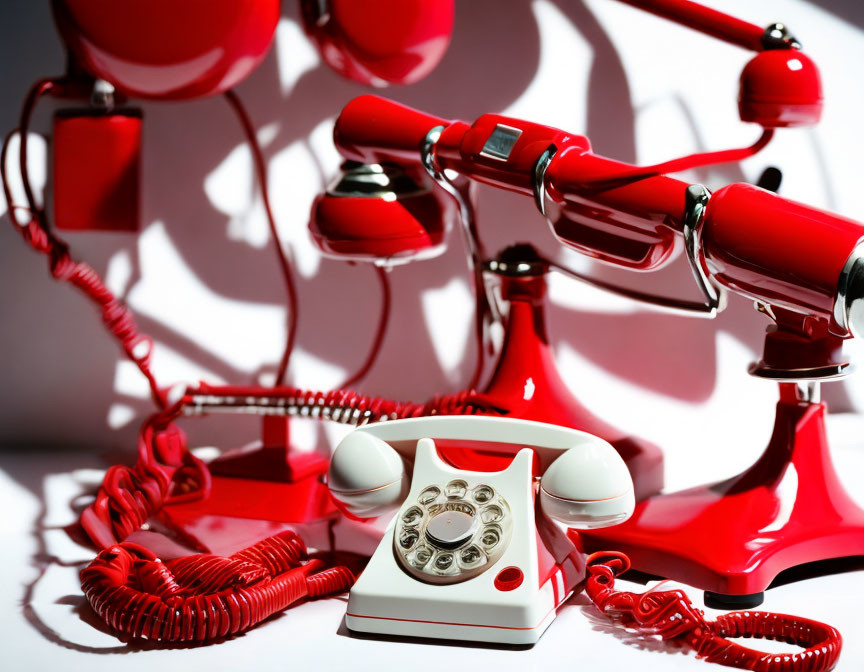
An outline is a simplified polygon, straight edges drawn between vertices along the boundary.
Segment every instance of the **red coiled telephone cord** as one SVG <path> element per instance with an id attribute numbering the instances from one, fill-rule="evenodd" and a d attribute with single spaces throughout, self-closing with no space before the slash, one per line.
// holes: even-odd
<path id="1" fill-rule="evenodd" d="M 82 574 L 82 588 L 93 609 L 111 627 L 128 636 L 170 641 L 206 641 L 241 632 L 306 596 L 317 597 L 344 591 L 354 583 L 353 573 L 346 567 L 338 566 L 325 569 L 320 559 L 299 565 L 306 552 L 301 539 L 289 531 L 263 541 L 227 559 L 202 553 L 163 563 L 144 547 L 123 541 L 166 504 L 206 496 L 211 484 L 208 467 L 187 449 L 185 436 L 173 422 L 198 397 L 248 401 L 250 393 L 257 392 L 289 414 L 323 417 L 353 425 L 439 413 L 475 413 L 485 409 L 482 396 L 465 393 L 438 398 L 424 404 L 402 403 L 342 391 L 316 392 L 291 388 L 272 389 L 201 386 L 169 409 L 151 416 L 141 430 L 136 467 L 113 466 L 105 475 L 94 502 L 83 512 L 80 521 L 88 537 L 103 550 Z"/>
<path id="2" fill-rule="evenodd" d="M 81 575 L 84 594 L 98 615 L 115 630 L 128 637 L 174 642 L 202 642 L 221 638 L 241 632 L 303 598 L 317 598 L 346 591 L 355 581 L 352 570 L 342 566 L 324 568 L 322 560 L 308 560 L 306 548 L 301 539 L 292 531 L 283 531 L 229 557 L 200 554 L 163 562 L 145 547 L 129 542 L 111 546 L 103 550 Z"/>
<path id="3" fill-rule="evenodd" d="M 614 579 L 628 570 L 631 564 L 625 554 L 617 552 L 598 552 L 589 556 L 586 562 L 588 577 L 585 592 L 601 612 L 617 619 L 623 625 L 664 639 L 682 642 L 694 650 L 698 656 L 706 661 L 757 672 L 826 672 L 836 666 L 842 647 L 842 637 L 834 627 L 812 620 L 786 615 L 755 611 L 733 612 L 721 615 L 714 621 L 706 620 L 702 611 L 695 608 L 686 594 L 681 590 L 651 591 L 640 594 L 614 591 Z M 769 653 L 757 651 L 728 640 L 729 637 L 759 638 L 780 641 L 805 648 L 795 653 Z"/>

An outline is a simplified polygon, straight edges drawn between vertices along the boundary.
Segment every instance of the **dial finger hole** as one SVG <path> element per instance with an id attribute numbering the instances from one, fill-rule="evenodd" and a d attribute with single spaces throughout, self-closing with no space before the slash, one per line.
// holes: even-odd
<path id="1" fill-rule="evenodd" d="M 432 502 L 441 494 L 441 490 L 435 486 L 430 486 L 422 491 L 419 496 L 418 500 L 421 504 L 426 505 Z"/>
<path id="2" fill-rule="evenodd" d="M 446 485 L 445 491 L 448 498 L 463 498 L 467 491 L 467 483 L 462 480 L 454 480 Z"/>
<path id="3" fill-rule="evenodd" d="M 443 553 L 438 555 L 435 559 L 434 564 L 435 569 L 441 571 L 447 571 L 453 566 L 454 562 L 454 556 L 449 553 Z"/>
<path id="4" fill-rule="evenodd" d="M 490 549 L 494 547 L 499 543 L 501 536 L 500 528 L 496 526 L 491 526 L 484 529 L 480 539 L 481 543 L 485 548 Z"/>
<path id="5" fill-rule="evenodd" d="M 480 485 L 473 490 L 473 497 L 478 503 L 483 504 L 490 501 L 494 496 L 494 491 L 490 486 L 484 485 Z"/>
<path id="6" fill-rule="evenodd" d="M 399 543 L 402 548 L 409 551 L 416 543 L 419 538 L 419 532 L 413 528 L 406 528 L 400 531 Z"/>
<path id="7" fill-rule="evenodd" d="M 478 564 L 484 556 L 483 552 L 476 546 L 473 545 L 461 551 L 459 560 L 461 564 L 466 567 L 472 567 Z"/>
<path id="8" fill-rule="evenodd" d="M 422 520 L 423 514 L 422 510 L 418 507 L 414 506 L 409 509 L 403 514 L 402 519 L 403 524 L 410 526 L 416 525 Z"/>
<path id="9" fill-rule="evenodd" d="M 501 521 L 504 515 L 501 508 L 496 505 L 489 505 L 482 510 L 481 514 L 481 518 L 484 523 L 492 523 Z"/>
<path id="10" fill-rule="evenodd" d="M 421 545 L 416 548 L 411 559 L 411 564 L 418 569 L 423 569 L 428 563 L 432 556 L 432 551 L 427 546 Z"/>

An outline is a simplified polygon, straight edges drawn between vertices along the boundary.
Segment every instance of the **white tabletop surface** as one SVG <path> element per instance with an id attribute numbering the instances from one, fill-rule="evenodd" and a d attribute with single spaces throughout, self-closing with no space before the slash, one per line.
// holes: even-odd
<path id="1" fill-rule="evenodd" d="M 237 637 L 212 646 L 182 647 L 122 643 L 100 626 L 81 593 L 76 573 L 92 558 L 92 551 L 72 543 L 62 528 L 75 520 L 72 501 L 99 480 L 98 458 L 77 453 L 31 453 L 8 451 L 0 453 L 0 642 L 0 669 L 15 670 L 201 670 L 278 670 L 319 668 L 368 670 L 404 669 L 521 670 L 581 669 L 590 670 L 662 669 L 667 670 L 721 669 L 696 660 L 693 655 L 650 638 L 641 638 L 608 625 L 581 594 L 571 598 L 538 644 L 531 649 L 513 649 L 445 643 L 371 639 L 351 635 L 344 626 L 345 596 L 302 604 Z M 846 639 L 838 670 L 860 670 L 864 664 L 864 620 L 861 616 L 862 571 L 851 571 L 769 589 L 762 609 L 799 615 L 833 624 Z M 856 416 L 830 416 L 829 427 L 837 467 L 848 487 L 854 485 L 864 470 L 864 453 L 855 438 L 861 436 L 862 420 Z M 760 641 L 765 650 L 781 651 L 789 647 Z M 701 591 L 687 589 L 697 606 L 701 606 Z M 644 590 L 642 585 L 620 582 L 621 589 Z M 854 494 L 864 501 L 864 487 Z"/>

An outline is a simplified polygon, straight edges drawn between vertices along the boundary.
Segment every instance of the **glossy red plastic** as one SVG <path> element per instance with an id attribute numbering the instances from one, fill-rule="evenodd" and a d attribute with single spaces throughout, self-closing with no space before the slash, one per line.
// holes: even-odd
<path id="1" fill-rule="evenodd" d="M 55 19 L 61 35 L 79 64 L 92 75 L 110 82 L 120 91 L 134 97 L 164 100 L 183 100 L 218 94 L 238 85 L 258 66 L 268 51 L 280 13 L 280 0 L 122 0 L 52 0 Z"/>
<path id="2" fill-rule="evenodd" d="M 420 149 L 429 131 L 436 126 L 445 127 L 435 145 L 434 158 L 440 168 L 453 170 L 478 181 L 532 196 L 535 165 L 546 150 L 555 146 L 557 153 L 549 165 L 546 178 L 548 216 L 560 241 L 598 259 L 640 270 L 652 270 L 668 260 L 676 244 L 675 230 L 680 230 L 684 212 L 685 183 L 661 176 L 622 181 L 611 186 L 603 183 L 634 167 L 591 154 L 588 138 L 542 125 L 498 115 L 483 115 L 472 125 L 437 118 L 380 97 L 366 95 L 353 100 L 345 108 L 335 124 L 334 139 L 337 147 L 346 158 L 368 162 L 388 161 L 416 165 L 420 159 Z M 487 150 L 487 144 L 497 130 L 502 128 L 517 136 L 504 159 Z"/>
<path id="3" fill-rule="evenodd" d="M 689 0 L 619 0 L 619 1 L 727 42 L 755 51 L 761 50 L 764 30 L 758 26 Z"/>
<path id="4" fill-rule="evenodd" d="M 428 133 L 432 128 L 452 123 L 441 118 L 421 112 L 396 102 L 373 95 L 361 95 L 347 103 L 338 117 L 334 127 L 334 142 L 337 148 L 346 159 L 368 164 L 392 162 L 413 165 L 419 162 L 419 154 Z"/>
<path id="5" fill-rule="evenodd" d="M 679 244 L 685 206 L 685 190 L 682 182 L 663 176 L 627 181 L 615 181 L 613 177 L 633 167 L 577 148 L 567 147 L 556 157 L 547 170 L 546 216 L 557 239 L 563 244 L 595 259 L 635 270 L 652 270 L 663 267 Z M 613 185 L 594 186 L 612 178 Z"/>
<path id="6" fill-rule="evenodd" d="M 811 126 L 817 124 L 821 118 L 823 103 L 821 80 L 818 69 L 813 61 L 801 51 L 793 49 L 778 49 L 760 52 L 747 64 L 741 74 L 738 103 L 740 116 L 743 121 L 757 123 L 767 128 Z"/>
<path id="7" fill-rule="evenodd" d="M 501 277 L 501 298 L 509 304 L 504 343 L 493 376 L 483 393 L 489 400 L 507 409 L 507 417 L 511 417 L 550 423 L 583 431 L 600 437 L 612 444 L 625 462 L 633 480 L 636 499 L 640 500 L 659 492 L 663 486 L 663 456 L 658 446 L 627 434 L 594 415 L 574 397 L 558 372 L 549 342 L 546 308 L 547 302 L 547 283 L 543 275 L 514 278 Z"/>
<path id="8" fill-rule="evenodd" d="M 604 530 L 582 531 L 578 533 L 588 550 L 616 549 L 627 554 L 637 570 L 677 580 L 711 592 L 733 595 L 748 595 L 764 591 L 781 571 L 810 562 L 864 555 L 864 512 L 845 491 L 832 464 L 825 428 L 826 404 L 798 402 L 794 383 L 781 384 L 781 397 L 777 407 L 773 436 L 765 452 L 749 470 L 728 480 L 673 493 L 655 496 L 637 505 L 634 515 L 622 524 Z"/>
<path id="9" fill-rule="evenodd" d="M 136 232 L 140 226 L 140 161 L 142 120 L 140 111 L 135 110 L 108 114 L 93 113 L 85 109 L 60 111 L 55 115 L 53 127 L 52 158 L 52 183 L 54 222 L 58 230 L 87 231 L 117 231 Z"/>
<path id="10" fill-rule="evenodd" d="M 636 168 L 592 153 L 587 138 L 516 119 L 486 114 L 471 126 L 461 122 L 449 122 L 375 96 L 364 96 L 349 103 L 337 121 L 334 135 L 338 147 L 345 157 L 418 164 L 422 143 L 431 127 L 445 126 L 434 146 L 434 159 L 440 168 L 451 169 L 472 179 L 536 197 L 536 166 L 546 150 L 555 148 L 543 176 L 545 212 L 559 241 L 597 259 L 637 270 L 654 270 L 667 262 L 679 241 L 685 219 L 686 182 L 656 174 L 633 174 Z M 703 234 L 707 257 L 721 269 L 714 275 L 721 284 L 758 299 L 830 316 L 840 271 L 864 230 L 857 222 L 798 204 L 752 186 L 739 184 L 726 187 L 710 198 Z M 488 148 L 501 128 L 515 138 L 503 156 Z"/>
<path id="11" fill-rule="evenodd" d="M 377 86 L 413 84 L 428 75 L 439 63 L 448 48 L 453 28 L 454 0 L 321 0 L 302 0 L 301 4 L 306 32 L 317 44 L 325 62 L 338 73 L 348 78 L 368 85 Z"/>
<path id="12" fill-rule="evenodd" d="M 720 189 L 710 197 L 702 230 L 703 247 L 714 278 L 730 289 L 749 298 L 831 319 L 841 272 L 851 252 L 864 235 L 864 226 L 852 220 L 786 199 L 752 185 L 734 184 Z"/>
<path id="13" fill-rule="evenodd" d="M 841 371 L 848 368 L 851 363 L 849 355 L 845 350 L 845 345 L 848 339 L 831 333 L 832 326 L 830 321 L 772 306 L 771 310 L 775 323 L 767 327 L 762 358 L 751 367 L 751 372 L 757 375 L 768 377 L 779 371 L 804 370 L 815 370 L 819 369 Z"/>
<path id="14" fill-rule="evenodd" d="M 358 261 L 379 261 L 389 259 L 406 261 L 420 256 L 427 257 L 441 252 L 448 227 L 448 208 L 437 191 L 426 191 L 421 193 L 391 201 L 378 198 L 335 196 L 328 194 L 319 195 L 313 203 L 309 226 L 310 232 L 317 246 L 327 255 Z"/>
<path id="15" fill-rule="evenodd" d="M 493 583 L 496 589 L 503 592 L 511 591 L 516 589 L 523 583 L 524 577 L 524 573 L 517 567 L 510 566 L 500 571 L 496 576 Z"/>

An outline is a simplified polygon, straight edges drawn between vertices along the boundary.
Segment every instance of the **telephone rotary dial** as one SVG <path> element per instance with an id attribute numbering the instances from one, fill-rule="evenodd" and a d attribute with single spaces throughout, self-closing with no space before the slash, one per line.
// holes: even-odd
<path id="1" fill-rule="evenodd" d="M 492 487 L 482 482 L 470 482 L 460 479 L 455 479 L 445 484 L 432 484 L 425 488 L 414 501 L 408 500 L 397 518 L 394 539 L 394 548 L 403 568 L 418 579 L 434 583 L 455 583 L 475 576 L 498 562 L 509 542 L 513 525 L 511 512 L 505 499 Z"/>

